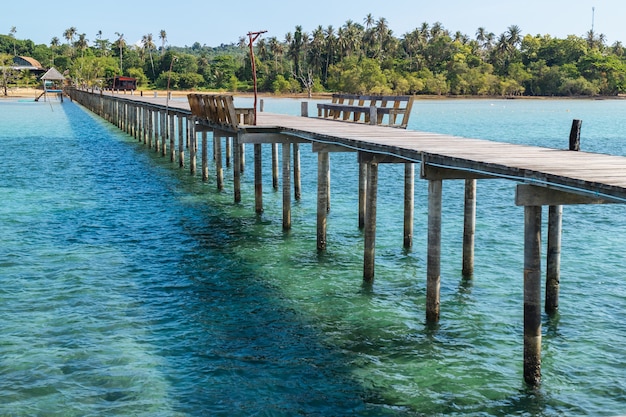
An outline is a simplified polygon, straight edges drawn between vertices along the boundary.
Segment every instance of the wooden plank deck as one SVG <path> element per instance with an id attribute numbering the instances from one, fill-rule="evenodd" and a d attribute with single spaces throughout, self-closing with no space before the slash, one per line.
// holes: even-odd
<path id="1" fill-rule="evenodd" d="M 353 149 L 395 156 L 409 160 L 471 173 L 493 176 L 543 186 L 551 186 L 565 191 L 598 197 L 626 204 L 626 157 L 514 144 L 426 132 L 399 129 L 329 120 L 312 117 L 303 117 L 259 112 L 256 126 L 242 126 L 244 132 L 261 132 L 275 131 L 314 142 L 336 144 Z M 129 96 L 120 97 L 124 99 L 163 106 L 167 103 L 164 97 Z M 187 101 L 169 100 L 169 108 L 173 110 L 190 111 Z"/>
<path id="2" fill-rule="evenodd" d="M 249 130 L 277 129 L 281 133 L 295 136 L 316 142 L 336 144 L 354 149 L 400 157 L 415 162 L 421 162 L 466 172 L 498 177 L 540 185 L 549 185 L 566 191 L 610 199 L 620 202 L 626 202 L 626 157 L 513 144 L 432 133 L 356 124 L 337 121 L 264 113 L 259 113 L 256 127 Z"/>

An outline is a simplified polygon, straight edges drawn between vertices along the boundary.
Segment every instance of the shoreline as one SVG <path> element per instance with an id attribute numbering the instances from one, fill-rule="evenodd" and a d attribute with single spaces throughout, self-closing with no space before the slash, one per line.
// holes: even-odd
<path id="1" fill-rule="evenodd" d="M 577 96 L 573 97 L 565 96 L 513 96 L 509 97 L 501 96 L 481 96 L 465 95 L 461 96 L 439 95 L 415 95 L 415 100 L 461 100 L 466 99 L 489 100 L 622 100 L 626 99 L 626 95 L 610 96 Z M 314 93 L 311 98 L 305 93 L 280 94 L 266 93 L 258 93 L 259 98 L 309 99 L 318 100 L 331 98 L 332 93 L 328 92 L 322 93 Z M 26 87 L 18 87 L 16 88 L 9 88 L 7 97 L 0 93 L 0 99 L 21 98 L 33 98 L 33 100 L 43 92 L 42 88 Z M 183 97 L 190 93 L 214 93 L 210 91 L 204 91 L 188 90 L 182 91 L 170 91 L 172 97 Z M 136 90 L 135 94 L 142 93 L 152 95 L 156 92 L 159 97 L 166 96 L 166 90 Z M 248 92 L 234 92 L 233 95 L 243 97 L 253 97 L 255 94 Z"/>

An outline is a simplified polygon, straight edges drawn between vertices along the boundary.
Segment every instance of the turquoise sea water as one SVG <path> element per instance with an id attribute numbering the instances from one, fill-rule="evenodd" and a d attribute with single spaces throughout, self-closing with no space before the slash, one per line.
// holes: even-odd
<path id="1" fill-rule="evenodd" d="M 292 231 L 281 231 L 282 193 L 272 191 L 268 158 L 265 154 L 265 213 L 255 216 L 251 165 L 244 174 L 242 204 L 234 205 L 230 181 L 224 193 L 217 193 L 213 176 L 206 184 L 75 104 L 0 100 L 0 142 L 3 152 L 0 179 L 0 416 L 429 416 L 433 415 L 522 416 L 618 415 L 626 413 L 626 365 L 625 212 L 623 206 L 565 206 L 560 313 L 543 321 L 543 384 L 539 390 L 526 390 L 522 381 L 522 313 L 523 209 L 513 206 L 514 184 L 503 180 L 479 181 L 475 277 L 471 283 L 461 279 L 462 210 L 463 182 L 444 183 L 441 321 L 436 329 L 425 327 L 426 182 L 416 180 L 415 247 L 409 251 L 402 249 L 402 167 L 380 166 L 376 279 L 373 288 L 362 287 L 362 235 L 357 226 L 357 168 L 355 154 L 332 154 L 332 208 L 329 218 L 328 253 L 315 253 L 316 156 L 302 145 L 303 199 L 294 204 Z M 572 118 L 583 119 L 581 149 L 626 155 L 626 101 L 481 100 L 443 101 L 417 101 L 409 128 L 566 149 Z M 265 111 L 298 114 L 301 108 L 298 100 L 265 100 Z"/>

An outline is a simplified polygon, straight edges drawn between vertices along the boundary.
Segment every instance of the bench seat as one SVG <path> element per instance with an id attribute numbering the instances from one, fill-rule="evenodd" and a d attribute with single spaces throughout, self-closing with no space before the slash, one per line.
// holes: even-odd
<path id="1" fill-rule="evenodd" d="M 408 123 L 413 101 L 413 96 L 356 95 L 346 94 L 333 94 L 332 103 L 320 103 L 317 105 L 318 109 L 318 117 L 323 118 L 360 123 L 383 125 L 393 127 L 406 128 Z M 374 120 L 371 119 L 374 114 L 376 115 Z"/>

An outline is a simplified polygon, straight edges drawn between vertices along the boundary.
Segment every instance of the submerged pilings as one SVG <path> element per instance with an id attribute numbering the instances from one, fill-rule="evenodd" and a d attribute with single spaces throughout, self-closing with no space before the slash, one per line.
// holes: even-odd
<path id="1" fill-rule="evenodd" d="M 415 165 L 420 164 L 420 178 L 428 182 L 428 201 L 417 202 L 428 206 L 426 269 L 426 323 L 430 326 L 440 320 L 442 228 L 443 183 L 448 180 L 463 180 L 465 187 L 462 197 L 464 204 L 463 239 L 461 274 L 463 279 L 472 279 L 474 275 L 474 246 L 476 237 L 477 181 L 494 177 L 474 172 L 457 170 L 429 162 L 425 156 L 418 160 L 350 148 L 337 144 L 305 139 L 274 131 L 267 133 L 247 133 L 242 130 L 236 132 L 206 127 L 198 123 L 187 109 L 167 108 L 157 104 L 73 90 L 71 97 L 141 142 L 183 168 L 188 168 L 190 175 L 197 175 L 196 160 L 201 140 L 201 179 L 206 182 L 209 178 L 209 157 L 213 158 L 217 190 L 224 190 L 223 164 L 232 168 L 234 203 L 241 202 L 241 185 L 245 162 L 243 147 L 247 144 L 254 145 L 254 209 L 257 214 L 263 213 L 263 194 L 262 145 L 271 146 L 272 186 L 277 192 L 282 178 L 282 227 L 287 233 L 292 227 L 292 201 L 301 199 L 300 142 L 312 142 L 312 151 L 317 153 L 317 230 L 316 249 L 323 253 L 328 247 L 327 220 L 331 205 L 331 153 L 336 152 L 352 152 L 358 154 L 355 162 L 359 168 L 359 185 L 355 192 L 355 208 L 358 212 L 358 228 L 363 231 L 363 281 L 371 286 L 375 276 L 376 223 L 379 165 L 386 163 L 404 164 L 404 208 L 402 246 L 408 250 L 414 246 Z M 562 205 L 595 203 L 603 201 L 543 187 L 519 185 L 514 203 L 524 207 L 524 263 L 523 267 L 524 379 L 531 387 L 541 382 L 541 234 L 542 206 L 549 206 L 545 312 L 552 313 L 558 309 L 558 298 L 560 266 Z M 213 151 L 209 152 L 209 130 L 212 134 Z M 306 117 L 309 108 L 302 106 L 302 115 Z M 279 144 L 282 149 L 282 160 L 279 156 Z"/>

